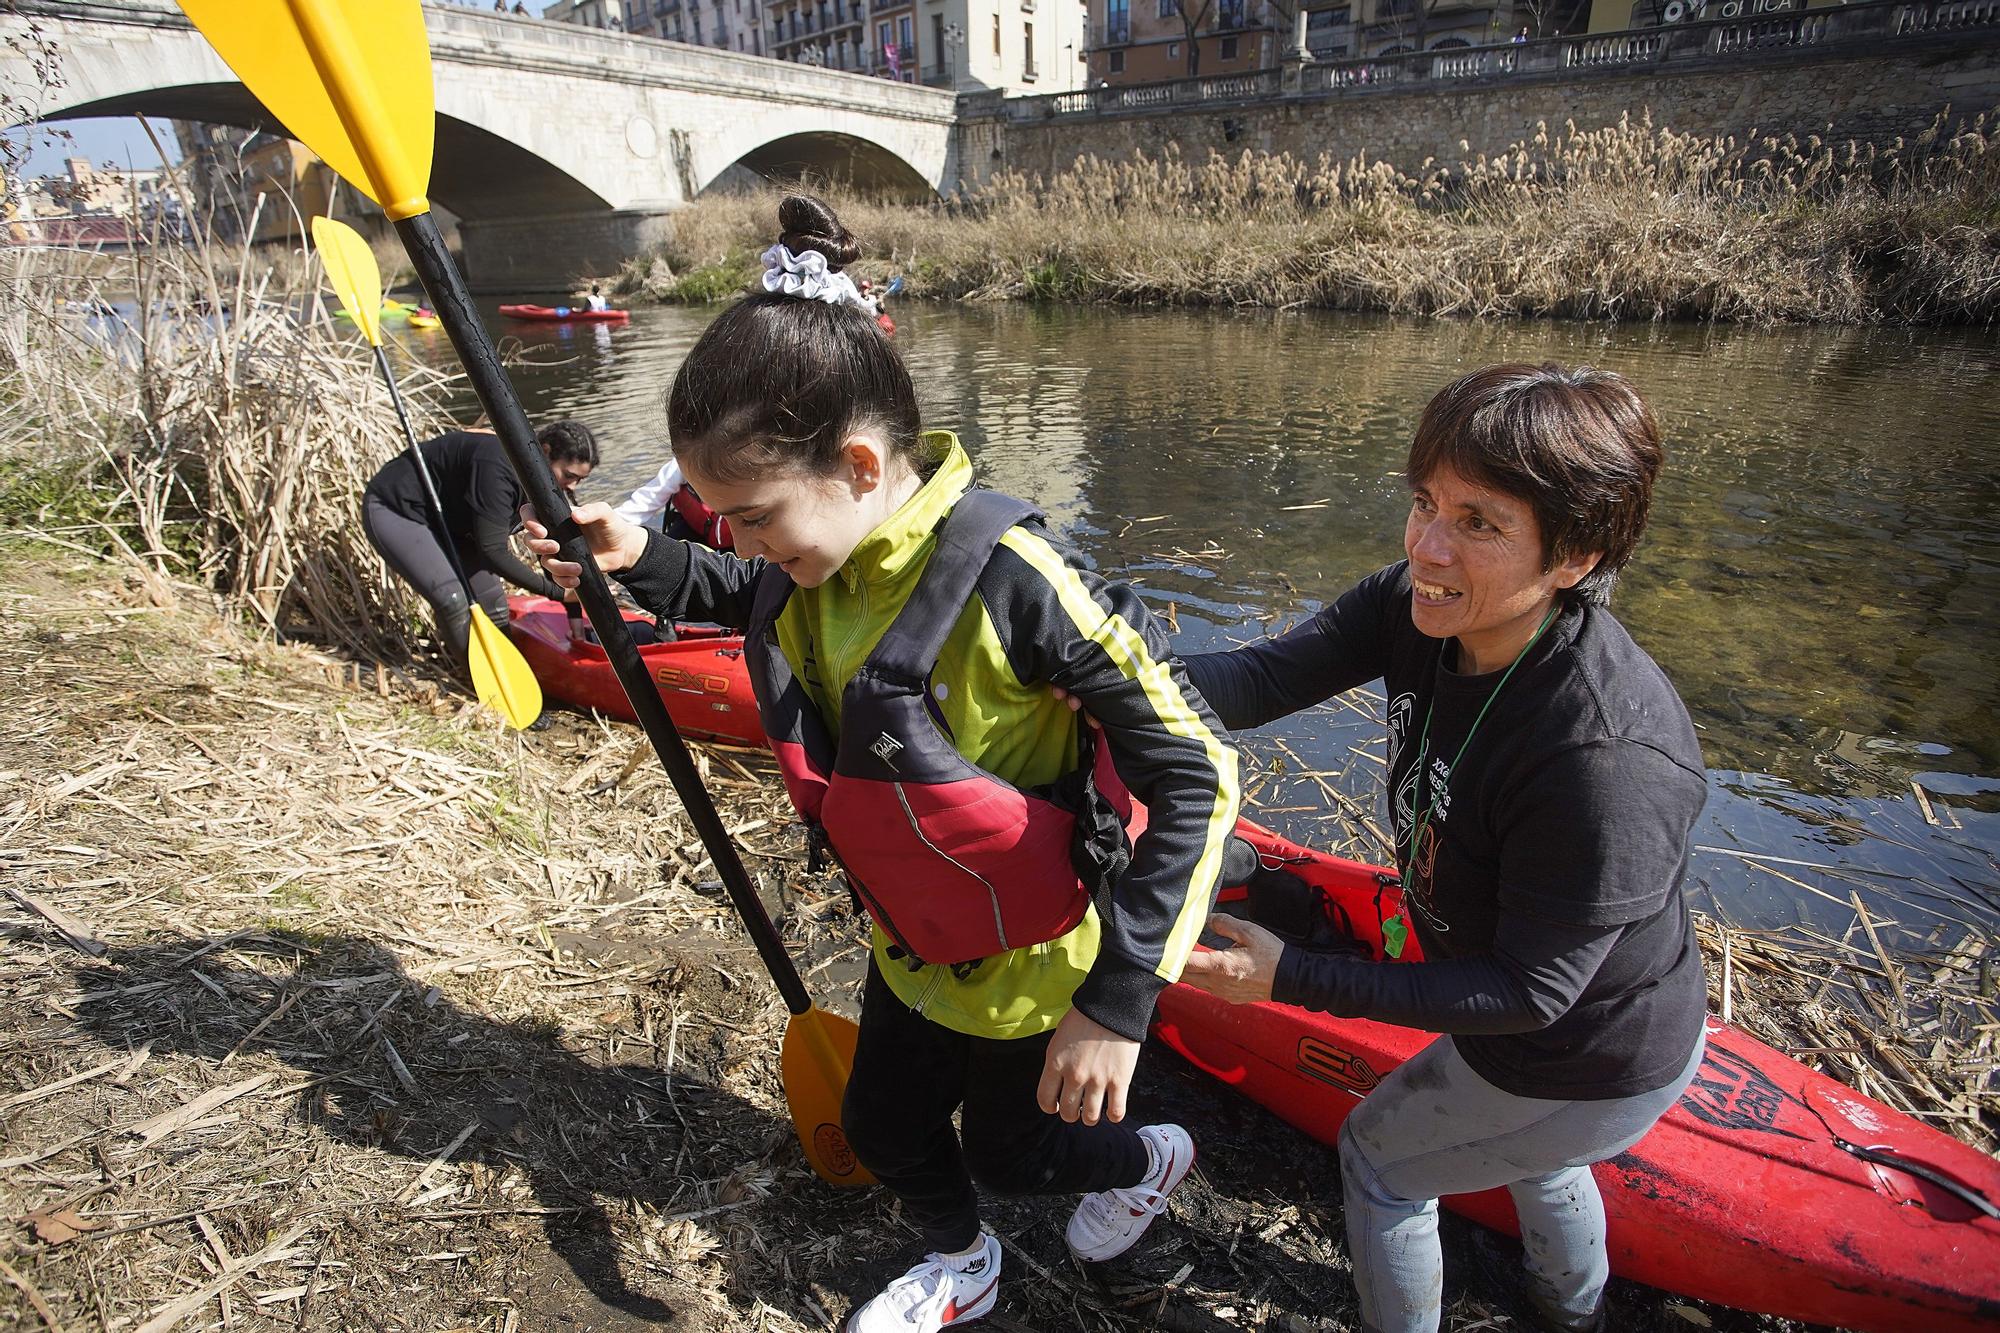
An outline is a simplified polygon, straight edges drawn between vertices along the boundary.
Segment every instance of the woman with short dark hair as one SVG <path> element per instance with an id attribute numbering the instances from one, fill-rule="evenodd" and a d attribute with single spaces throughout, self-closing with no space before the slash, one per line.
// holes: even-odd
<path id="1" fill-rule="evenodd" d="M 1412 931 L 1425 961 L 1377 961 L 1304 947 L 1254 923 L 1218 914 L 1210 926 L 1236 947 L 1192 957 L 1182 979 L 1234 1002 L 1273 1001 L 1447 1034 L 1385 1079 L 1348 1118 L 1339 1141 L 1346 1220 L 1364 1327 L 1386 1333 L 1436 1329 L 1442 1300 L 1436 1197 L 1507 1186 L 1520 1216 L 1531 1299 L 1549 1329 L 1604 1328 L 1605 1213 L 1589 1168 L 1632 1145 L 1678 1098 L 1700 1062 L 1707 1002 L 1700 957 L 1680 888 L 1706 777 L 1693 726 L 1672 684 L 1606 608 L 1614 582 L 1642 536 L 1663 454 L 1653 414 L 1623 377 L 1585 368 L 1502 364 L 1460 378 L 1428 403 L 1409 452 L 1406 560 L 1373 574 L 1292 633 L 1236 651 L 1188 658 L 1189 677 L 1229 728 L 1263 725 L 1381 676 L 1387 685 L 1391 801 L 1406 917 L 1391 918 L 1384 933 L 1394 953 Z"/>

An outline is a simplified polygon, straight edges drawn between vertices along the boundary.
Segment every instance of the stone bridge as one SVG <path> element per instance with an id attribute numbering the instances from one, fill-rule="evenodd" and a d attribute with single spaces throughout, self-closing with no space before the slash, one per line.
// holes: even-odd
<path id="1" fill-rule="evenodd" d="M 667 215 L 728 174 L 796 175 L 802 168 L 890 193 L 923 198 L 955 186 L 954 99 L 951 93 L 876 78 L 535 19 L 427 4 L 438 119 L 431 197 L 458 216 L 468 274 L 478 291 L 551 290 L 585 269 L 609 270 L 662 235 Z M 138 113 L 267 130 L 281 129 L 169 0 L 16 0 L 0 18 L 0 38 L 22 35 L 31 20 L 58 49 L 60 79 L 24 110 L 43 119 Z M 0 51 L 0 85 L 23 100 L 42 84 L 22 43 Z"/>

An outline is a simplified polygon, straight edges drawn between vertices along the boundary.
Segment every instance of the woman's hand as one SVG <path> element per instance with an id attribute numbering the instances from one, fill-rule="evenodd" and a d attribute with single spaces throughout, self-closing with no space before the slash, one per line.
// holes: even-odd
<path id="1" fill-rule="evenodd" d="M 594 559 L 607 574 L 632 567 L 644 553 L 647 537 L 645 529 L 622 518 L 606 503 L 596 502 L 574 508 L 572 514 L 582 531 Z M 520 515 L 529 551 L 539 558 L 550 578 L 565 589 L 574 589 L 580 584 L 581 564 L 555 558 L 560 548 L 536 515 L 532 505 L 522 505 Z"/>
<path id="2" fill-rule="evenodd" d="M 1046 1113 L 1059 1114 L 1066 1121 L 1096 1125 L 1102 1116 L 1115 1123 L 1124 1119 L 1127 1093 L 1141 1044 L 1112 1032 L 1073 1008 L 1062 1019 L 1051 1040 L 1037 1094 L 1037 1102 Z"/>
<path id="3" fill-rule="evenodd" d="M 1210 915 L 1207 929 L 1232 941 L 1234 948 L 1193 953 L 1188 959 L 1180 980 L 1234 1004 L 1272 1001 L 1276 972 L 1285 947 L 1281 939 L 1261 926 L 1220 912 Z"/>

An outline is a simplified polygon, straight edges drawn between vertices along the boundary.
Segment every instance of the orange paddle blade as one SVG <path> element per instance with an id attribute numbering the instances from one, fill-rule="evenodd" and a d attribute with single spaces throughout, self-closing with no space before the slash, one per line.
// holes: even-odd
<path id="1" fill-rule="evenodd" d="M 848 1143 L 841 1121 L 842 1102 L 859 1030 L 853 1022 L 815 1007 L 791 1018 L 781 1046 L 781 1068 L 783 1084 L 805 1156 L 817 1174 L 830 1183 L 845 1187 L 875 1184 L 873 1176 L 859 1162 Z"/>

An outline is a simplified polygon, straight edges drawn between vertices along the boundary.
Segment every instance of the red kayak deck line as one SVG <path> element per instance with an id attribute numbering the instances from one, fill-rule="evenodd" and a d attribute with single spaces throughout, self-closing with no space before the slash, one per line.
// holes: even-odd
<path id="1" fill-rule="evenodd" d="M 639 651 L 677 727 L 687 736 L 758 747 L 765 742 L 742 654 L 741 637 L 710 627 L 680 627 L 681 638 L 671 642 L 642 645 Z M 629 723 L 637 720 L 604 651 L 594 643 L 572 643 L 566 607 L 547 598 L 511 596 L 509 633 L 548 696 L 581 709 L 592 709 Z M 651 625 L 650 619 L 628 610 L 626 620 Z"/>
<path id="2" fill-rule="evenodd" d="M 1752 1311 L 1876 1333 L 1932 1333 L 1995 1327 L 2000 1318 L 2000 1223 L 1926 1177 L 1928 1173 L 2000 1204 L 2000 1162 L 1804 1066 L 1742 1031 L 1710 1018 L 1704 1064 L 1683 1099 L 1631 1150 L 1594 1168 L 1609 1218 L 1608 1246 L 1613 1273 L 1667 1290 Z M 1183 984 L 1161 996 L 1154 1030 L 1193 1064 L 1331 1146 L 1347 1113 L 1395 1067 L 1434 1039 L 1429 1033 L 1274 1004 L 1232 1006 Z M 1306 850 L 1245 821 L 1237 831 L 1343 904 L 1360 932 L 1381 957 L 1380 921 L 1400 910 L 1401 895 L 1388 871 Z M 1498 1190 L 1444 1199 L 1445 1205 L 1495 1229 L 1519 1234 L 1510 1197 Z"/>
<path id="3" fill-rule="evenodd" d="M 579 307 L 550 307 L 528 304 L 504 304 L 499 307 L 500 315 L 519 320 L 545 322 L 627 322 L 630 318 L 630 311 L 620 309 L 594 311 Z"/>

